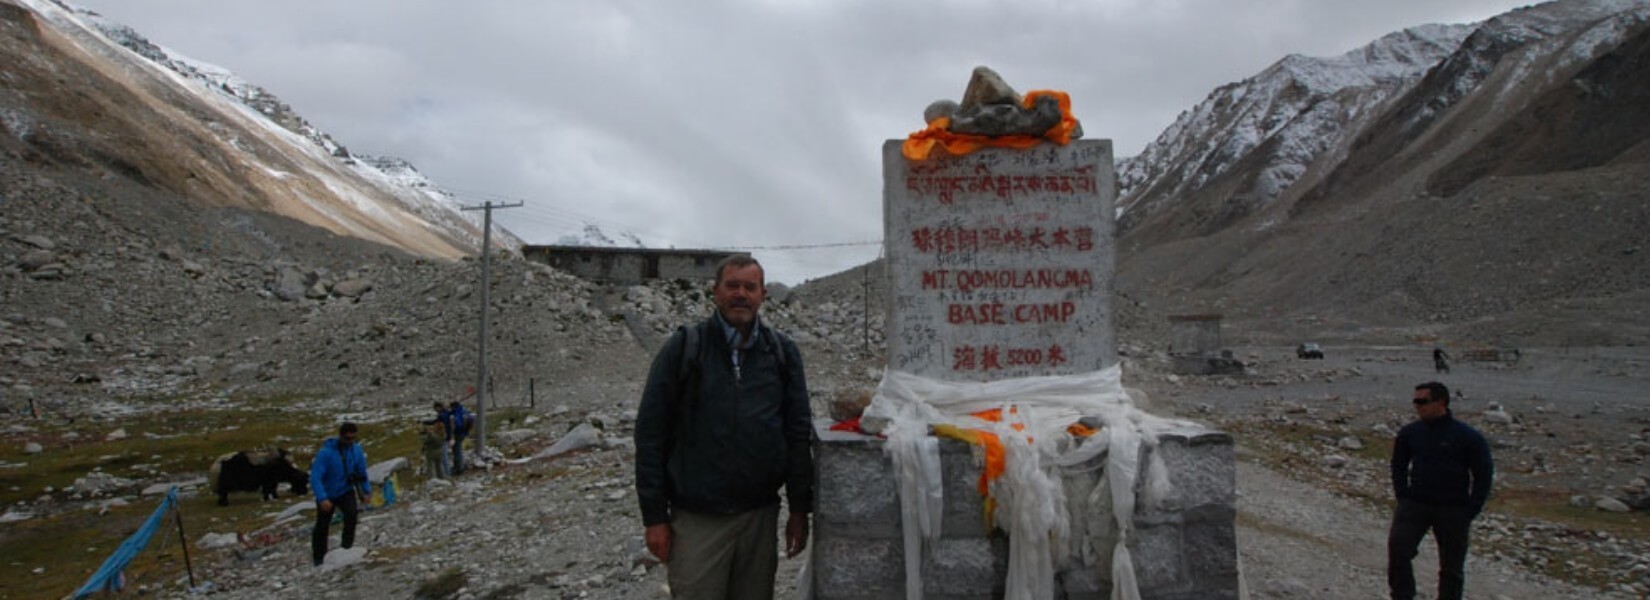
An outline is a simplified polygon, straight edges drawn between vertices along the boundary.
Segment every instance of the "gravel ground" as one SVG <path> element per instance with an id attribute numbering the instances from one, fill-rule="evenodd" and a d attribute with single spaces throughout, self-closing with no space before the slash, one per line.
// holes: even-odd
<path id="1" fill-rule="evenodd" d="M 1414 417 L 1409 402 L 1412 385 L 1435 378 L 1468 395 L 1451 405 L 1458 416 L 1481 429 L 1491 441 L 1498 468 L 1496 494 L 1543 488 L 1591 498 L 1615 494 L 1631 478 L 1649 475 L 1641 448 L 1650 402 L 1650 351 L 1632 348 L 1526 349 L 1518 364 L 1457 363 L 1448 375 L 1433 372 L 1429 347 L 1330 347 L 1324 361 L 1300 361 L 1288 347 L 1239 348 L 1235 355 L 1247 358 L 1248 375 L 1229 377 L 1183 377 L 1147 372 L 1142 383 L 1166 410 L 1204 419 L 1238 432 L 1240 554 L 1251 598 L 1384 598 L 1385 541 L 1390 512 L 1386 464 L 1393 432 Z M 1590 529 L 1502 513 L 1492 497 L 1492 506 L 1475 526 L 1467 589 L 1470 598 L 1642 598 L 1650 549 L 1640 535 L 1622 535 L 1623 531 L 1641 530 L 1642 513 L 1608 514 L 1595 510 Z M 1423 598 L 1436 583 L 1436 553 L 1427 541 L 1416 563 Z M 1590 571 L 1572 564 L 1581 556 L 1601 558 L 1610 566 Z M 1508 425 L 1486 420 L 1493 403 L 1516 420 Z M 1370 452 L 1355 452 L 1340 445 L 1348 436 L 1369 441 Z M 1568 578 L 1595 584 L 1582 588 L 1543 574 L 1552 565 Z M 1296 430 L 1312 432 L 1306 442 L 1293 441 Z M 1346 458 L 1345 466 L 1331 466 L 1330 456 Z"/>
<path id="2" fill-rule="evenodd" d="M 206 557 L 208 578 L 223 597 L 262 598 L 276 592 L 325 597 L 412 596 L 471 598 L 664 598 L 664 571 L 643 553 L 630 469 L 629 418 L 620 409 L 638 390 L 616 385 L 602 393 L 613 397 L 587 405 L 615 407 L 604 411 L 571 410 L 531 425 L 541 431 L 562 432 L 591 419 L 605 422 L 608 433 L 600 444 L 563 455 L 473 472 L 450 484 L 413 484 L 394 507 L 370 513 L 362 523 L 363 559 L 345 567 L 310 568 L 307 553 L 307 518 L 301 516 L 284 525 L 285 539 L 263 548 L 219 551 Z M 1380 463 L 1350 466 L 1339 474 L 1279 460 L 1270 445 L 1238 435 L 1239 551 L 1250 598 L 1362 599 L 1383 597 L 1387 508 L 1369 500 L 1383 486 Z M 1398 422 L 1407 392 L 1397 381 L 1427 376 L 1417 361 L 1381 361 L 1382 349 L 1350 356 L 1343 348 L 1325 363 L 1271 362 L 1273 372 L 1237 380 L 1142 375 L 1163 410 L 1240 424 L 1249 415 L 1267 414 L 1281 402 L 1319 400 L 1337 403 L 1334 410 L 1319 407 L 1293 418 L 1337 420 L 1353 401 L 1321 399 L 1327 391 L 1382 398 L 1381 405 L 1351 420 Z M 1528 522 L 1491 512 L 1477 524 L 1468 585 L 1469 598 L 1635 598 L 1637 593 L 1576 586 L 1540 573 L 1511 551 L 1487 548 L 1484 539 L 1521 530 Z M 1455 373 L 1463 384 L 1486 390 L 1469 401 L 1487 403 L 1491 378 L 1547 378 L 1549 370 L 1531 364 L 1528 368 L 1493 371 L 1464 366 Z M 1425 543 L 1417 563 L 1423 591 L 1434 585 L 1435 555 Z M 778 597 L 790 597 L 799 560 L 782 561 Z M 1641 372 L 1624 372 L 1619 381 L 1607 379 L 1585 394 L 1600 393 L 1613 382 L 1629 389 L 1643 382 Z M 1375 490 L 1363 495 L 1342 491 L 1359 488 L 1351 471 L 1363 471 Z M 554 433 L 512 451 L 527 455 L 559 439 Z M 1363 375 L 1339 376 L 1325 388 L 1323 372 L 1339 372 L 1360 365 Z M 1561 369 L 1592 380 L 1590 368 Z M 1203 412 L 1202 405 L 1224 402 L 1216 414 Z M 1319 452 L 1309 448 L 1297 452 L 1303 458 Z M 1324 477 L 1339 478 L 1338 485 L 1325 485 Z"/>

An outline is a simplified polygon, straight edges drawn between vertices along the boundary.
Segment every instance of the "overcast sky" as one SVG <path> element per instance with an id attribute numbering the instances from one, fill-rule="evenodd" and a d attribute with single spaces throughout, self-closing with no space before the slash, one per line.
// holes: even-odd
<path id="1" fill-rule="evenodd" d="M 775 247 L 873 242 L 882 238 L 880 146 L 922 127 L 921 110 L 934 99 L 959 99 L 973 66 L 990 65 L 1018 90 L 1065 89 L 1088 138 L 1111 138 L 1118 158 L 1137 154 L 1176 118 L 1218 86 L 1251 76 L 1287 54 L 1335 56 L 1411 25 L 1478 22 L 1529 2 L 1504 0 L 961 0 L 950 2 L 877 0 L 603 0 L 433 2 L 426 0 L 286 0 L 278 3 L 217 0 L 71 0 L 139 31 L 153 42 L 226 69 L 269 90 L 354 152 L 402 157 L 471 204 L 524 201 L 525 207 L 495 212 L 498 221 L 529 243 L 550 244 L 592 221 L 611 234 L 629 230 L 651 245 L 690 248 L 752 247 L 773 280 L 795 284 L 863 263 L 880 254 L 877 244 L 801 249 Z"/>

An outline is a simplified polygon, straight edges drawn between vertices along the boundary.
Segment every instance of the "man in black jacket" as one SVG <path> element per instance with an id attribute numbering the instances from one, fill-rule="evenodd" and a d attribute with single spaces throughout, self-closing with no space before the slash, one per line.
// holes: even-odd
<path id="1" fill-rule="evenodd" d="M 800 353 L 792 342 L 760 322 L 758 311 L 766 295 L 762 266 L 748 255 L 735 255 L 719 264 L 713 290 L 716 312 L 703 322 L 679 329 L 655 356 L 635 423 L 636 481 L 648 549 L 667 564 L 671 593 L 677 599 L 772 599 L 777 558 L 778 489 L 785 487 L 790 512 L 785 529 L 787 556 L 794 557 L 806 547 L 813 497 L 812 421 Z"/>
<path id="2" fill-rule="evenodd" d="M 1417 595 L 1412 563 L 1424 534 L 1431 529 L 1438 547 L 1440 566 L 1438 593 L 1439 600 L 1459 600 L 1463 597 L 1465 560 L 1467 555 L 1470 523 L 1483 509 L 1493 482 L 1493 463 L 1486 440 L 1477 430 L 1455 419 L 1449 409 L 1449 389 L 1441 383 L 1430 382 L 1415 386 L 1413 401 L 1419 420 L 1406 425 L 1397 433 L 1390 467 L 1397 505 L 1389 534 L 1388 582 L 1393 600 L 1412 600 Z"/>

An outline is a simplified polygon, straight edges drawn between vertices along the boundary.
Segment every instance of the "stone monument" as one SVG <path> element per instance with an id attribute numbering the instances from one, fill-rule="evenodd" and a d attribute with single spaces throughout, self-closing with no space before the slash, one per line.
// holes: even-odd
<path id="1" fill-rule="evenodd" d="M 1117 372 L 1112 316 L 1115 182 L 1111 144 L 1106 140 L 1043 140 L 1010 130 L 1008 143 L 978 143 L 977 134 L 933 134 L 938 143 L 912 159 L 912 138 L 884 144 L 885 243 L 890 283 L 888 370 L 902 377 L 967 387 Z M 929 599 L 995 599 L 1029 586 L 1009 584 L 1015 543 L 1044 539 L 1018 540 L 987 524 L 980 449 L 949 438 L 937 444 L 942 498 L 937 537 L 917 551 L 906 535 L 911 512 L 901 499 L 903 483 L 881 437 L 828 430 L 822 421 L 816 450 L 818 485 L 813 555 L 809 573 L 813 597 L 822 600 L 906 599 L 916 592 Z M 1107 488 L 1106 454 L 1059 472 L 1059 510 L 1083 511 L 1106 505 L 1106 515 L 1073 514 L 1071 543 L 1033 597 L 1106 600 L 1120 584 L 1148 599 L 1238 598 L 1231 437 L 1199 426 L 1179 423 L 1154 430 L 1126 450 L 1139 456 L 1140 478 L 1129 475 L 1123 540 L 1133 565 L 1126 574 L 1113 570 L 1113 547 L 1091 541 L 1113 520 L 1112 503 L 1092 500 Z M 1014 122 L 1018 113 L 1001 107 L 1014 103 L 1045 129 L 1051 96 L 1065 112 L 1065 97 L 1032 92 L 1026 102 L 997 80 L 980 93 L 973 82 L 962 106 L 937 104 L 927 111 L 930 122 L 982 114 L 980 102 L 988 104 L 989 120 Z M 1163 492 L 1136 507 L 1132 497 L 1148 486 L 1147 462 L 1162 476 Z M 987 69 L 974 80 L 997 78 Z"/>

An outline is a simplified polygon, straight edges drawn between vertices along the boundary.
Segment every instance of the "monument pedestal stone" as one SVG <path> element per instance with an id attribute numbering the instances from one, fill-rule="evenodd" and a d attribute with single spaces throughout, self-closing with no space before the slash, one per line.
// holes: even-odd
<path id="1" fill-rule="evenodd" d="M 986 148 L 957 157 L 943 153 L 920 162 L 905 159 L 898 139 L 884 145 L 885 240 L 892 300 L 889 310 L 889 368 L 946 382 L 984 382 L 1043 375 L 1076 375 L 1113 367 L 1117 362 L 1112 318 L 1114 167 L 1109 140 L 1079 140 L 1064 146 L 1046 142 L 1029 149 Z M 1157 600 L 1238 598 L 1235 528 L 1235 475 L 1230 435 L 1188 426 L 1156 433 L 1156 448 L 1139 452 L 1143 462 L 1155 451 L 1166 465 L 1173 492 L 1154 506 L 1137 504 L 1129 546 L 1142 599 Z M 906 567 L 897 479 L 880 437 L 829 431 L 822 421 L 817 428 L 812 590 L 818 600 L 877 600 L 905 598 Z M 925 598 L 937 600 L 992 600 L 1004 596 L 1010 540 L 1002 531 L 986 531 L 978 485 L 981 468 L 967 443 L 942 439 L 940 449 L 944 502 L 941 537 L 919 557 Z M 1055 598 L 1101 600 L 1111 598 L 1111 545 L 1095 549 L 1092 565 L 1077 559 L 1056 567 Z M 1104 469 L 1075 469 L 1062 475 L 1073 511 L 1089 506 L 1080 496 L 1094 490 Z M 1078 515 L 1084 519 L 1114 519 L 1107 513 Z"/>
<path id="2" fill-rule="evenodd" d="M 1143 600 L 1217 600 L 1238 598 L 1235 526 L 1235 477 L 1232 443 L 1229 434 L 1208 430 L 1183 430 L 1159 435 L 1157 450 L 1165 461 L 1173 491 L 1155 510 L 1137 509 L 1130 551 Z M 877 437 L 826 430 L 827 422 L 821 422 L 816 450 L 817 493 L 814 520 L 814 597 L 818 600 L 892 600 L 905 598 L 905 570 L 899 500 L 893 467 Z M 925 598 L 933 600 L 992 600 L 1003 597 L 1009 538 L 1000 531 L 984 531 L 982 499 L 974 487 L 981 473 L 968 444 L 953 440 L 940 441 L 944 499 L 941 537 L 921 566 Z M 1060 566 L 1056 576 L 1056 598 L 1072 600 L 1107 600 L 1111 599 L 1110 558 L 1097 565 L 1074 561 Z M 1065 478 L 1067 493 L 1092 490 L 1098 482 L 1099 468 Z M 1108 512 L 1090 518 L 1111 518 Z M 1109 557 L 1110 547 L 1098 549 Z"/>

